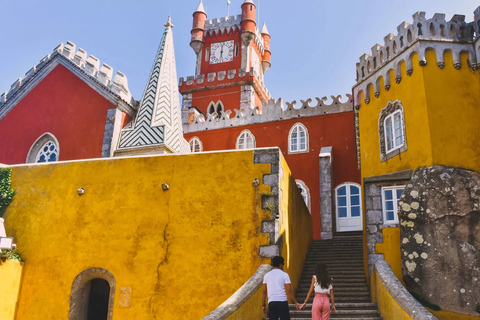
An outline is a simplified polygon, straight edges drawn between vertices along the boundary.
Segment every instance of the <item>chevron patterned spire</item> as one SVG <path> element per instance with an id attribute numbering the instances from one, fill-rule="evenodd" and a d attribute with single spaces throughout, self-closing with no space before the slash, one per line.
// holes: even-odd
<path id="1" fill-rule="evenodd" d="M 188 144 L 183 137 L 183 131 L 181 121 L 180 106 L 174 49 L 171 18 L 169 17 L 165 26 L 165 30 L 157 52 L 147 85 L 142 98 L 135 121 L 125 127 L 121 131 L 116 154 L 132 153 L 137 154 L 168 153 L 180 153 L 189 152 Z"/>

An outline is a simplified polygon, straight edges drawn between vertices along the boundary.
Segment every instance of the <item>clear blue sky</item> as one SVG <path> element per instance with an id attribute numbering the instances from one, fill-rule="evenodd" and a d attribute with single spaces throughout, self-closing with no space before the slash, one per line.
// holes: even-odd
<path id="1" fill-rule="evenodd" d="M 0 0 L 0 92 L 8 91 L 12 83 L 26 72 L 60 43 L 70 41 L 112 67 L 126 74 L 130 89 L 135 99 L 140 100 L 168 16 L 172 15 L 178 78 L 193 75 L 195 70 L 195 54 L 189 46 L 192 15 L 200 0 L 93 0 L 76 1 L 54 0 L 24 0 L 14 1 Z M 274 98 L 282 97 L 287 101 L 350 93 L 355 80 L 355 65 L 362 53 L 371 53 L 370 48 L 377 43 L 383 44 L 383 37 L 389 33 L 396 33 L 396 27 L 403 21 L 411 22 L 413 12 L 426 10 L 426 17 L 431 18 L 434 13 L 445 13 L 447 21 L 455 14 L 464 14 L 468 22 L 473 21 L 473 12 L 480 3 L 470 0 L 405 0 L 401 1 L 379 0 L 368 1 L 358 0 L 303 0 L 299 1 L 275 0 L 260 0 L 259 25 L 265 21 L 272 38 L 272 66 L 267 72 L 265 81 Z M 227 0 L 203 0 L 209 19 L 227 16 Z M 240 7 L 244 0 L 231 0 L 230 15 L 240 14 Z"/>

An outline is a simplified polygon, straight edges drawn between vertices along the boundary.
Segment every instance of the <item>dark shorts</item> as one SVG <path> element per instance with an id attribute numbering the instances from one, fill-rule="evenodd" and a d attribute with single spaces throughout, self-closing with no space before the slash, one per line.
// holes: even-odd
<path id="1" fill-rule="evenodd" d="M 268 312 L 269 320 L 290 320 L 289 309 L 288 302 L 286 301 L 273 301 L 268 304 Z"/>

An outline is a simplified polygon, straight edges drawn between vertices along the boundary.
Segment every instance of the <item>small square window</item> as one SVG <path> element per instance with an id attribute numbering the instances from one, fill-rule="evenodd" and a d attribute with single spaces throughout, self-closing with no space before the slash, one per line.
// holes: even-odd
<path id="1" fill-rule="evenodd" d="M 398 224 L 399 221 L 398 216 L 398 203 L 404 190 L 405 186 L 393 186 L 387 187 L 382 188 L 382 206 L 383 210 L 384 224 Z"/>

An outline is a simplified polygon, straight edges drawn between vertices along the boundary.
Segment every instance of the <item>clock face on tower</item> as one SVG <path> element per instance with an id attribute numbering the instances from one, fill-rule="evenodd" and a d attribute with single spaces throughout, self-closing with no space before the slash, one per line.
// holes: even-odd
<path id="1" fill-rule="evenodd" d="M 231 40 L 229 41 L 219 42 L 211 44 L 210 64 L 215 64 L 225 62 L 233 61 L 234 42 L 235 41 Z"/>

